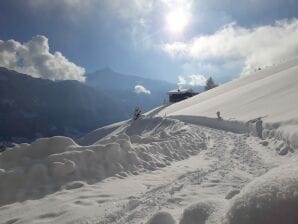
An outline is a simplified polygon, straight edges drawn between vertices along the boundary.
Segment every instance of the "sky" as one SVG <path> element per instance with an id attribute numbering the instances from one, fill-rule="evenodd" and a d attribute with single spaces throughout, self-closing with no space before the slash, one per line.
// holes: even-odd
<path id="1" fill-rule="evenodd" d="M 131 74 L 154 79 L 159 79 L 181 84 L 202 85 L 210 75 L 219 84 L 253 72 L 257 69 L 273 65 L 292 58 L 298 55 L 298 0 L 292 0 L 152 0 L 10 0 L 0 0 L 0 65 L 12 69 L 38 77 L 56 80 L 74 79 L 84 81 L 86 73 L 95 71 L 107 66 L 120 73 Z"/>

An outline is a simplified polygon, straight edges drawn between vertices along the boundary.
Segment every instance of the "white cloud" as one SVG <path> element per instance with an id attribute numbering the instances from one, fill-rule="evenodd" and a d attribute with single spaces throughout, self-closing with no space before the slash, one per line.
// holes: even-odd
<path id="1" fill-rule="evenodd" d="M 207 80 L 206 79 L 203 75 L 191 75 L 189 76 L 190 80 L 189 84 L 193 86 L 203 86 L 205 85 Z"/>
<path id="2" fill-rule="evenodd" d="M 172 56 L 186 58 L 199 61 L 221 60 L 230 61 L 239 61 L 240 58 L 243 62 L 244 66 L 242 70 L 242 74 L 247 74 L 256 68 L 280 62 L 282 60 L 294 57 L 298 54 L 298 19 L 294 19 L 290 20 L 277 21 L 274 25 L 261 26 L 254 28 L 246 28 L 239 26 L 235 23 L 228 24 L 212 35 L 202 36 L 197 37 L 188 42 L 181 42 L 167 43 L 161 46 L 163 50 Z"/>
<path id="3" fill-rule="evenodd" d="M 205 86 L 207 80 L 206 80 L 205 76 L 199 74 L 197 75 L 180 76 L 178 76 L 178 86 L 182 88 L 182 87 L 187 85 L 196 86 Z"/>
<path id="4" fill-rule="evenodd" d="M 186 85 L 187 83 L 186 79 L 182 76 L 178 76 L 178 83 L 176 83 L 180 86 Z"/>
<path id="5" fill-rule="evenodd" d="M 151 94 L 151 91 L 146 89 L 144 86 L 140 85 L 136 85 L 134 88 L 134 92 L 138 94 L 142 93 L 147 94 Z"/>
<path id="6" fill-rule="evenodd" d="M 84 81 L 85 77 L 84 78 L 85 69 L 71 62 L 59 52 L 55 52 L 52 54 L 49 49 L 48 39 L 44 36 L 40 35 L 33 37 L 30 41 L 23 43 L 13 40 L 4 41 L 0 40 L 0 65 L 20 72 L 25 73 L 34 77 L 38 77 L 53 80 L 75 80 Z"/>

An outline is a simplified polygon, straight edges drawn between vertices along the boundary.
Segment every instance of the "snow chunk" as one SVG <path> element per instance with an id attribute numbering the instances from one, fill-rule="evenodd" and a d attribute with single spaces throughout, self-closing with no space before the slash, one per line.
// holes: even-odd
<path id="1" fill-rule="evenodd" d="M 290 147 L 294 149 L 298 149 L 298 125 L 281 125 L 276 131 L 276 137 L 282 139 L 289 144 Z"/>
<path id="2" fill-rule="evenodd" d="M 275 224 L 279 223 L 288 224 L 294 224 L 298 223 L 298 215 L 297 211 L 298 205 L 298 169 L 297 164 L 294 163 L 289 165 L 279 167 L 258 178 L 246 186 L 239 195 L 235 197 L 226 216 L 225 224 L 252 224 L 250 223 L 259 224 Z"/>

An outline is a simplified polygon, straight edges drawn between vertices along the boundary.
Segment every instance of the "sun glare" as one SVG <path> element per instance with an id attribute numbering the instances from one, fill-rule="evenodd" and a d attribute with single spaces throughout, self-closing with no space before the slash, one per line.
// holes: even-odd
<path id="1" fill-rule="evenodd" d="M 175 33 L 179 33 L 183 31 L 187 25 L 189 21 L 189 19 L 187 13 L 182 9 L 176 9 L 174 10 L 169 12 L 166 17 L 166 22 L 167 28 L 170 32 Z"/>

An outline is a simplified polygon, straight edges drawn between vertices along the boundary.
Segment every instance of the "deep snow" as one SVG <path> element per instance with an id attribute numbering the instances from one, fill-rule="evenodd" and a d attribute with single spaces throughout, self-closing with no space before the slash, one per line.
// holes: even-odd
<path id="1" fill-rule="evenodd" d="M 126 121 L 95 130 L 76 142 L 69 138 L 60 136 L 39 139 L 31 144 L 20 144 L 0 154 L 0 223 L 113 223 L 190 224 L 195 223 L 244 224 L 248 223 L 263 224 L 271 223 L 297 224 L 298 192 L 297 120 L 298 104 L 295 100 L 298 96 L 297 80 L 298 60 L 293 60 L 232 82 L 179 103 L 161 107 L 149 112 L 139 121 Z M 264 139 L 255 138 L 254 124 L 247 121 L 264 115 L 265 128 L 263 132 Z M 215 119 L 217 110 L 221 111 L 224 121 Z"/>

